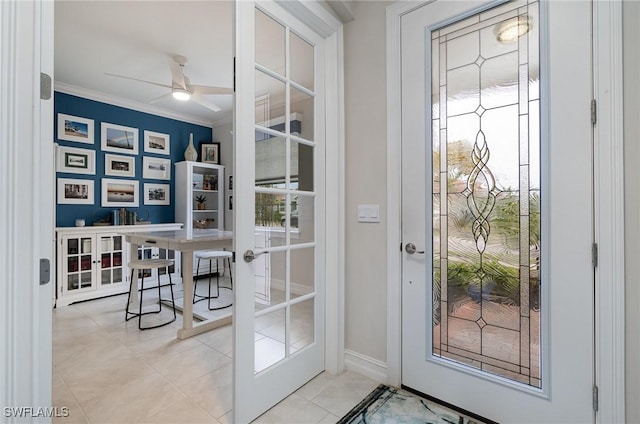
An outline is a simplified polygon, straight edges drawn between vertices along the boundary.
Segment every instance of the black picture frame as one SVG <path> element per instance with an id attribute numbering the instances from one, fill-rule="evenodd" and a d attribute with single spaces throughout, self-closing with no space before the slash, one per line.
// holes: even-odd
<path id="1" fill-rule="evenodd" d="M 206 163 L 216 164 L 220 164 L 220 142 L 201 142 L 200 145 L 200 154 L 201 162 Z"/>

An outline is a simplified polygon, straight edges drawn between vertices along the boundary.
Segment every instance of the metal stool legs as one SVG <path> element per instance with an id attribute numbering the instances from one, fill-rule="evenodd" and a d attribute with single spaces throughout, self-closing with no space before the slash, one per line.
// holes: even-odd
<path id="1" fill-rule="evenodd" d="M 208 290 L 208 296 L 197 295 L 197 284 L 198 280 L 196 279 L 194 283 L 194 291 L 193 302 L 194 304 L 200 301 L 207 299 L 209 304 L 207 306 L 209 311 L 219 310 L 231 307 L 232 303 L 224 306 L 216 307 L 211 307 L 211 299 L 216 299 L 220 297 L 220 288 L 231 290 L 233 289 L 233 283 L 230 258 L 226 258 L 228 263 L 229 271 L 230 283 L 231 287 L 220 287 L 219 280 L 220 271 L 216 272 L 216 295 L 212 297 L 211 290 L 211 285 L 212 265 L 213 257 L 209 259 L 209 272 L 208 281 L 209 285 Z M 196 277 L 198 276 L 200 267 L 200 258 L 198 258 L 197 267 L 197 272 Z M 224 257 L 223 259 L 223 267 L 224 265 Z"/>
<path id="2" fill-rule="evenodd" d="M 144 273 L 143 271 L 142 276 L 139 299 L 139 308 L 138 312 L 130 312 L 129 307 L 131 299 L 131 293 L 134 288 L 133 286 L 134 282 L 134 274 L 138 269 L 132 269 L 129 292 L 127 300 L 125 321 L 128 321 L 133 318 L 138 317 L 138 328 L 141 330 L 153 329 L 165 326 L 175 321 L 177 316 L 176 313 L 175 301 L 173 289 L 173 285 L 171 279 L 171 275 L 167 267 L 167 274 L 169 278 L 169 286 L 171 295 L 171 299 L 161 299 L 161 286 L 158 278 L 158 311 L 152 311 L 142 312 L 144 287 Z M 158 324 L 156 325 L 143 327 L 141 322 L 143 315 L 154 314 L 159 314 L 162 310 L 162 302 L 163 300 L 171 302 L 171 307 L 173 311 L 173 319 L 164 323 Z"/>

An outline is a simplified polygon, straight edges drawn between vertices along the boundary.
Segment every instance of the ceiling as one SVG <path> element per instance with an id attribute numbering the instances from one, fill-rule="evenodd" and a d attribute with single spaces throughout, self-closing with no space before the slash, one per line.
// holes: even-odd
<path id="1" fill-rule="evenodd" d="M 191 101 L 181 102 L 168 96 L 154 103 L 149 102 L 168 93 L 170 89 L 106 75 L 110 73 L 171 85 L 170 63 L 174 55 L 184 55 L 189 60 L 184 72 L 192 84 L 222 87 L 233 87 L 232 22 L 232 3 L 228 1 L 55 1 L 55 75 L 56 87 L 59 91 L 90 90 L 96 94 L 140 103 L 151 110 L 189 118 L 199 122 L 213 124 L 231 121 L 232 95 L 206 95 L 207 100 L 219 106 L 223 110 L 215 112 Z"/>

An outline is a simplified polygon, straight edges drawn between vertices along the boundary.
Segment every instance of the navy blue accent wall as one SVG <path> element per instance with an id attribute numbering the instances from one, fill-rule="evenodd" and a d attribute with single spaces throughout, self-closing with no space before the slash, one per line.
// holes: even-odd
<path id="1" fill-rule="evenodd" d="M 213 135 L 212 128 L 162 117 L 66 94 L 55 92 L 54 102 L 54 136 L 57 143 L 64 146 L 96 150 L 96 175 L 65 173 L 58 172 L 56 177 L 94 180 L 94 205 L 78 205 L 58 204 L 56 212 L 56 225 L 60 227 L 74 226 L 77 218 L 85 219 L 87 225 L 91 225 L 96 221 L 102 219 L 118 208 L 101 206 L 101 178 L 117 179 L 122 177 L 105 176 L 105 154 L 121 154 L 101 151 L 101 123 L 104 122 L 138 129 L 138 153 L 135 157 L 135 178 L 121 178 L 125 180 L 139 180 L 139 208 L 129 208 L 135 211 L 139 218 L 148 218 L 153 223 L 175 223 L 174 205 L 175 193 L 175 163 L 184 160 L 184 152 L 188 144 L 190 132 L 194 137 L 194 145 L 197 150 L 200 142 L 211 142 Z M 58 113 L 94 120 L 94 144 L 81 143 L 57 139 L 57 117 Z M 144 156 L 171 159 L 171 181 L 164 180 L 142 179 L 142 165 Z M 145 183 L 170 184 L 171 205 L 144 205 L 143 187 Z M 170 134 L 170 156 L 144 152 L 144 130 Z"/>

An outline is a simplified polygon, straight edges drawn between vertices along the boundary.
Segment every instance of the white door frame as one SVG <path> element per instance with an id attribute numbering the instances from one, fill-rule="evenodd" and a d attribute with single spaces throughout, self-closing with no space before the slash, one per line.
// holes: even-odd
<path id="1" fill-rule="evenodd" d="M 594 91 L 598 104 L 598 117 L 594 135 L 595 240 L 599 247 L 598 265 L 595 272 L 596 295 L 595 326 L 596 380 L 599 390 L 599 407 L 596 422 L 625 422 L 624 335 L 624 246 L 623 133 L 622 44 L 622 3 L 594 0 L 594 56 L 593 61 Z M 387 253 L 388 261 L 387 284 L 387 377 L 388 384 L 401 385 L 401 290 L 402 256 L 398 246 L 402 244 L 401 229 L 401 74 L 400 39 L 401 17 L 424 4 L 411 1 L 402 1 L 387 7 L 387 234 L 388 238 Z"/>
<path id="2" fill-rule="evenodd" d="M 0 270 L 2 274 L 0 288 L 0 339 L 4 340 L 0 354 L 0 405 L 14 407 L 33 408 L 11 413 L 3 411 L 1 421 L 29 420 L 42 408 L 46 416 L 51 410 L 52 360 L 51 326 L 54 266 L 54 187 L 52 182 L 54 149 L 53 142 L 53 97 L 41 102 L 40 71 L 53 77 L 53 3 L 33 1 L 0 1 L 0 54 L 3 59 L 0 63 L 0 137 L 0 191 L 3 205 L 0 214 Z M 45 285 L 40 285 L 39 258 L 49 259 L 51 264 L 50 281 Z M 43 418 L 38 422 L 47 422 L 51 419 Z"/>

